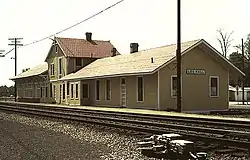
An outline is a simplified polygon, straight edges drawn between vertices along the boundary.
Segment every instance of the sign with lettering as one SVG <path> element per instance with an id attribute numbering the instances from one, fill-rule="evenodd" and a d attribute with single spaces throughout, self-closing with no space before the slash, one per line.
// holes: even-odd
<path id="1" fill-rule="evenodd" d="M 206 73 L 204 69 L 186 69 L 186 73 L 188 74 L 197 75 L 205 75 Z"/>

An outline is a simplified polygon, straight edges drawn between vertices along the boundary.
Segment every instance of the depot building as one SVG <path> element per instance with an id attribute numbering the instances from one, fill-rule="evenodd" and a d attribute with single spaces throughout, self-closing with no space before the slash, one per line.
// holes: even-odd
<path id="1" fill-rule="evenodd" d="M 176 45 L 169 45 L 141 51 L 138 51 L 138 44 L 131 44 L 131 53 L 118 55 L 117 56 L 98 59 L 89 64 L 78 71 L 67 75 L 58 80 L 62 89 L 60 92 L 60 103 L 70 105 L 81 105 L 100 106 L 115 107 L 138 108 L 160 110 L 165 110 L 176 109 L 177 84 L 176 65 Z M 204 40 L 198 40 L 183 42 L 181 46 L 182 60 L 181 75 L 182 95 L 182 111 L 200 111 L 227 110 L 229 106 L 229 77 L 236 80 L 245 74 L 231 63 L 214 48 Z M 68 97 L 64 94 L 69 93 Z"/>

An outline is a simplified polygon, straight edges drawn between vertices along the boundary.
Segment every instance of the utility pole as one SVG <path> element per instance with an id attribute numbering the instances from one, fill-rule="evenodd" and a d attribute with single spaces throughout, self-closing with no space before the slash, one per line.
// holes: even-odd
<path id="1" fill-rule="evenodd" d="M 15 51 L 15 58 L 14 56 L 15 64 L 15 77 L 17 74 L 17 46 L 21 46 L 24 45 L 20 43 L 22 42 L 17 40 L 21 40 L 24 38 L 10 38 L 7 40 L 11 40 L 11 43 L 8 45 L 14 45 Z M 17 84 L 15 79 L 15 87 L 14 85 L 15 93 L 15 103 L 17 100 L 17 87 L 16 86 Z"/>
<path id="2" fill-rule="evenodd" d="M 181 104 L 181 0 L 177 0 L 177 48 L 176 52 L 177 66 L 177 111 L 180 112 L 181 112 L 182 109 Z"/>
<path id="3" fill-rule="evenodd" d="M 243 78 L 242 83 L 242 100 L 243 106 L 245 101 L 244 87 L 245 81 L 245 77 L 243 74 L 242 80 Z M 242 37 L 242 69 L 243 73 L 245 70 L 244 67 L 245 69 L 244 60 L 244 42 Z"/>

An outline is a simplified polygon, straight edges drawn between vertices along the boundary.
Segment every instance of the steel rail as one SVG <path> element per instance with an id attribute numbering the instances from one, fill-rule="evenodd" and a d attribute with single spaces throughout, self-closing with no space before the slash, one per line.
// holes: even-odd
<path id="1" fill-rule="evenodd" d="M 34 111 L 47 113 L 54 114 L 59 114 L 69 116 L 77 116 L 85 118 L 94 119 L 104 120 L 118 122 L 128 123 L 140 125 L 141 124 L 148 126 L 163 128 L 169 128 L 178 130 L 189 131 L 201 132 L 213 134 L 219 134 L 223 136 L 228 135 L 248 135 L 250 138 L 250 132 L 240 131 L 235 130 L 217 129 L 201 127 L 191 126 L 175 124 L 170 124 L 154 122 L 150 122 L 143 120 L 135 120 L 116 118 L 112 117 L 108 117 L 89 115 L 85 115 L 81 113 L 73 114 L 75 113 L 67 113 L 63 112 L 64 110 L 59 111 L 49 110 L 38 109 L 30 108 L 23 108 L 22 106 L 22 110 L 30 111 Z M 14 109 L 21 109 L 18 107 L 11 107 Z M 8 107 L 6 106 L 1 106 L 4 107 Z"/>
<path id="2" fill-rule="evenodd" d="M 126 129 L 131 129 L 137 131 L 151 133 L 163 133 L 177 131 L 181 133 L 181 135 L 182 135 L 188 138 L 194 139 L 194 138 L 209 141 L 215 141 L 223 144 L 230 145 L 241 148 L 248 148 L 249 150 L 250 145 L 250 141 L 244 141 L 234 140 L 222 137 L 207 136 L 196 133 L 192 133 L 184 132 L 181 131 L 188 130 L 194 132 L 203 132 L 207 133 L 211 129 L 205 128 L 201 128 L 197 127 L 193 129 L 195 127 L 183 126 L 169 125 L 149 122 L 141 121 L 137 121 L 124 119 L 112 118 L 81 115 L 81 114 L 66 113 L 53 111 L 48 111 L 39 109 L 23 108 L 15 107 L 11 106 L 11 107 L 2 106 L 0 109 L 8 111 L 12 111 L 20 113 L 36 115 L 40 116 L 44 116 L 72 120 L 80 121 L 102 125 L 104 125 Z M 223 131 L 222 130 L 218 131 L 213 131 L 209 133 L 218 132 L 223 133 Z M 235 131 L 233 131 L 232 134 L 235 134 Z M 136 123 L 136 126 L 132 125 Z M 126 125 L 123 124 L 125 123 Z M 231 131 L 226 131 L 229 132 Z M 245 133 L 248 134 L 250 133 Z"/>
<path id="3" fill-rule="evenodd" d="M 36 108 L 47 108 L 51 110 L 57 110 L 75 112 L 80 112 L 85 114 L 88 113 L 93 114 L 97 114 L 119 116 L 127 117 L 132 118 L 139 118 L 151 120 L 167 121 L 167 122 L 171 121 L 176 123 L 176 122 L 196 124 L 205 125 L 211 125 L 223 127 L 239 128 L 246 129 L 250 129 L 250 121 L 229 120 L 223 119 L 208 118 L 194 117 L 183 117 L 171 115 L 172 116 L 160 115 L 144 114 L 119 112 L 94 110 L 73 108 L 44 106 L 39 104 L 40 105 L 35 105 Z M 20 108 L 21 107 L 27 107 L 27 105 L 25 104 L 18 104 Z M 10 104 L 13 106 L 14 103 Z M 34 108 L 34 106 L 31 107 Z"/>

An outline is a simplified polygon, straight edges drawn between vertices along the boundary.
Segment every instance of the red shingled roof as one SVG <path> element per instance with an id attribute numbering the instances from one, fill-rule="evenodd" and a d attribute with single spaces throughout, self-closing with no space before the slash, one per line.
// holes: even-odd
<path id="1" fill-rule="evenodd" d="M 59 45 L 67 57 L 84 57 L 101 58 L 108 57 L 112 56 L 113 53 L 111 52 L 114 47 L 109 41 L 94 40 L 90 41 L 90 42 L 84 39 L 66 38 L 56 37 L 56 39 Z M 119 55 L 119 54 L 118 50 L 116 54 Z"/>

